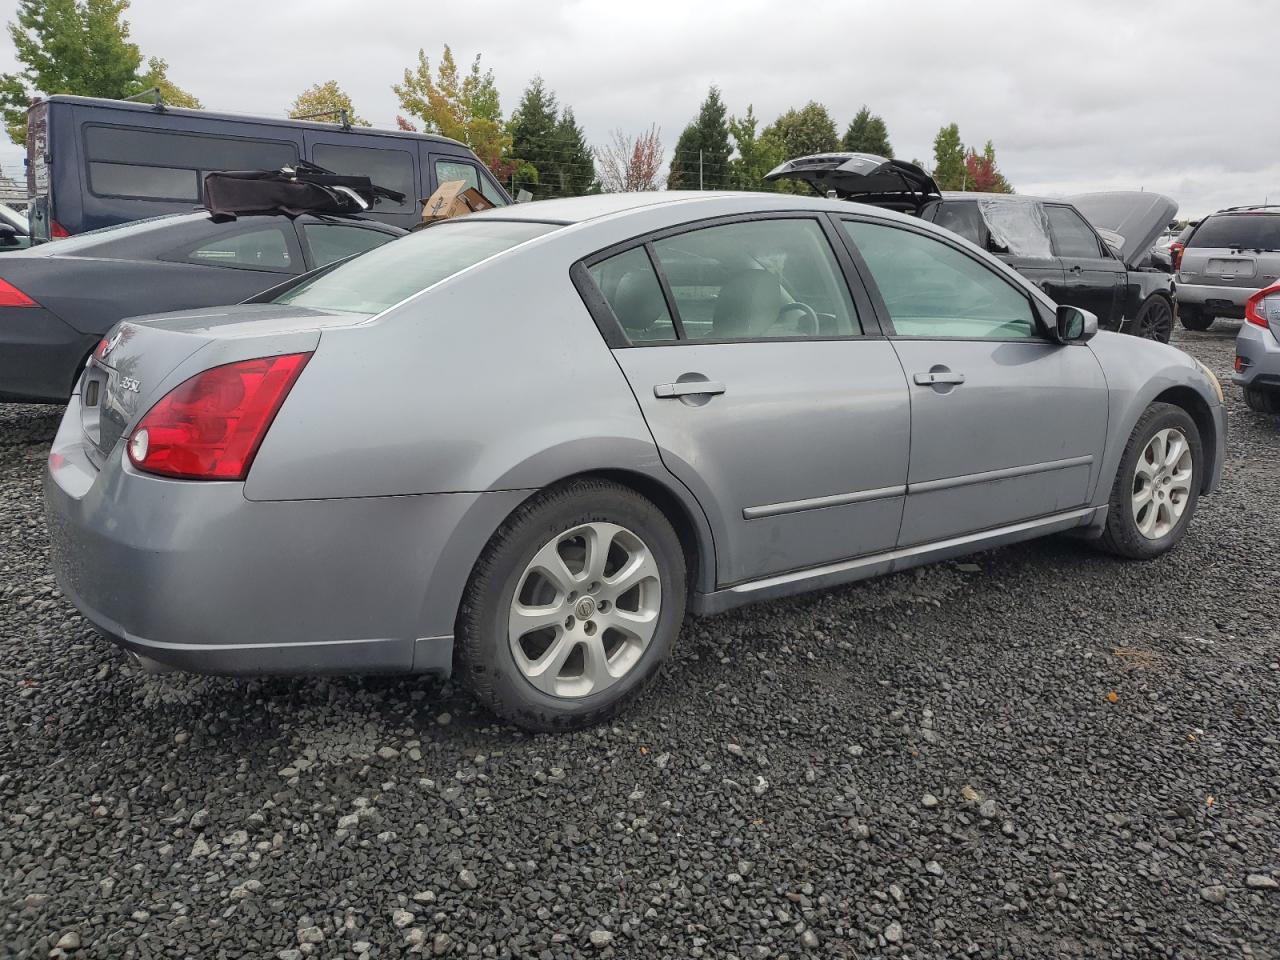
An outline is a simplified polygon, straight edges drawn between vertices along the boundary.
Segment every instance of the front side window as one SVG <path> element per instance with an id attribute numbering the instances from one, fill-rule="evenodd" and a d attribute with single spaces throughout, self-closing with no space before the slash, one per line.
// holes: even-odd
<path id="1" fill-rule="evenodd" d="M 392 235 L 371 229 L 335 224 L 313 224 L 303 224 L 303 230 L 312 254 L 313 267 L 320 267 L 355 254 L 362 253 L 396 238 Z"/>
<path id="2" fill-rule="evenodd" d="M 631 343 L 676 340 L 676 332 L 658 279 L 644 247 L 637 247 L 595 264 L 589 271 L 592 279 L 607 301 Z"/>
<path id="3" fill-rule="evenodd" d="M 185 259 L 198 263 L 220 266 L 270 270 L 290 270 L 293 265 L 288 243 L 282 229 L 273 227 L 240 233 L 209 242 L 196 247 L 187 253 Z"/>
<path id="4" fill-rule="evenodd" d="M 1046 209 L 1058 256 L 1070 258 L 1098 258 L 1103 255 L 1097 237 L 1080 215 L 1072 208 L 1049 204 Z"/>
<path id="5" fill-rule="evenodd" d="M 939 240 L 912 231 L 886 225 L 846 220 L 841 224 L 865 260 L 887 308 L 896 334 L 904 337 L 983 339 L 1024 339 L 1038 336 L 1029 297 L 986 265 Z"/>
<path id="6" fill-rule="evenodd" d="M 559 225 L 536 222 L 461 218 L 443 221 L 382 246 L 303 283 L 279 296 L 274 302 L 322 310 L 370 314 L 378 313 L 450 276 L 519 244 L 558 229 Z"/>
<path id="7" fill-rule="evenodd" d="M 819 223 L 812 219 L 765 219 L 706 227 L 653 242 L 653 248 L 672 292 L 683 333 L 688 339 L 745 340 L 776 338 L 852 336 L 861 332 L 853 304 L 833 252 Z"/>
<path id="8" fill-rule="evenodd" d="M 417 209 L 417 201 L 414 176 L 414 163 L 411 153 L 401 150 L 330 144 L 316 144 L 312 150 L 313 161 L 318 165 L 338 174 L 369 177 L 373 184 L 405 194 L 403 201 L 398 204 L 386 199 L 379 200 L 371 212 L 413 211 Z"/>

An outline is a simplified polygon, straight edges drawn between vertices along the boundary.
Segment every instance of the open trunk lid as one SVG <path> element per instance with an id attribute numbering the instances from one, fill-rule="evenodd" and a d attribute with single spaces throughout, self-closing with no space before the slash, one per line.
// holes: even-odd
<path id="1" fill-rule="evenodd" d="M 1110 191 L 1066 197 L 1097 229 L 1118 234 L 1123 240 L 1120 250 L 1121 258 L 1130 269 L 1137 269 L 1159 236 L 1176 216 L 1179 205 L 1169 197 L 1156 193 L 1133 191 Z"/>
<path id="2" fill-rule="evenodd" d="M 786 161 L 764 176 L 765 181 L 789 179 L 806 183 L 823 197 L 833 190 L 838 198 L 909 212 L 916 213 L 929 201 L 941 197 L 938 186 L 931 176 L 919 166 L 902 160 L 890 159 L 867 153 L 839 152 L 810 155 Z"/>
<path id="3" fill-rule="evenodd" d="M 93 352 L 80 384 L 82 426 L 99 464 L 132 425 L 163 396 L 186 379 L 206 369 L 240 360 L 314 350 L 324 328 L 361 322 L 366 316 L 347 313 L 329 313 L 277 304 L 252 304 L 128 319 L 116 325 Z"/>

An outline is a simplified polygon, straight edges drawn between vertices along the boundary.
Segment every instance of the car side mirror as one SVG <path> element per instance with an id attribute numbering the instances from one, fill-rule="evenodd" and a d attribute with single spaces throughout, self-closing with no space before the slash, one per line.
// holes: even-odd
<path id="1" fill-rule="evenodd" d="M 1098 323 L 1096 315 L 1086 310 L 1068 305 L 1059 305 L 1056 312 L 1054 334 L 1059 343 L 1082 343 L 1091 339 L 1098 332 Z"/>

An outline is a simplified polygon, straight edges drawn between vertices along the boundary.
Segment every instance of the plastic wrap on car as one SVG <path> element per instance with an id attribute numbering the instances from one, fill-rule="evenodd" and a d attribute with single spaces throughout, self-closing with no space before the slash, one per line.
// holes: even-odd
<path id="1" fill-rule="evenodd" d="M 1034 258 L 1051 258 L 1052 252 L 1048 227 L 1047 216 L 1038 203 L 1014 202 L 994 198 L 978 197 L 978 206 L 994 241 L 1001 246 L 1005 247 L 1010 255 Z"/>

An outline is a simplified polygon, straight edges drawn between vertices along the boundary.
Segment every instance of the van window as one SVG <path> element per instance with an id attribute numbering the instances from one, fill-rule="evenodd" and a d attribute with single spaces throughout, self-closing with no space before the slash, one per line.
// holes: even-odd
<path id="1" fill-rule="evenodd" d="M 445 160 L 435 160 L 436 188 L 445 183 L 460 180 L 466 181 L 467 185 L 480 191 L 484 197 L 497 206 L 507 205 L 507 200 L 493 185 L 487 177 L 481 176 L 473 164 L 461 161 Z"/>
<path id="2" fill-rule="evenodd" d="M 339 174 L 368 176 L 375 185 L 403 193 L 405 199 L 398 205 L 388 200 L 379 200 L 373 212 L 383 213 L 395 210 L 415 212 L 418 205 L 414 177 L 414 162 L 410 153 L 399 150 L 331 144 L 317 144 L 312 148 L 313 163 Z"/>
<path id="3" fill-rule="evenodd" d="M 115 196 L 196 202 L 199 197 L 198 173 L 194 170 L 159 166 L 149 166 L 104 162 L 89 162 L 90 186 L 93 193 L 104 196 Z"/>

